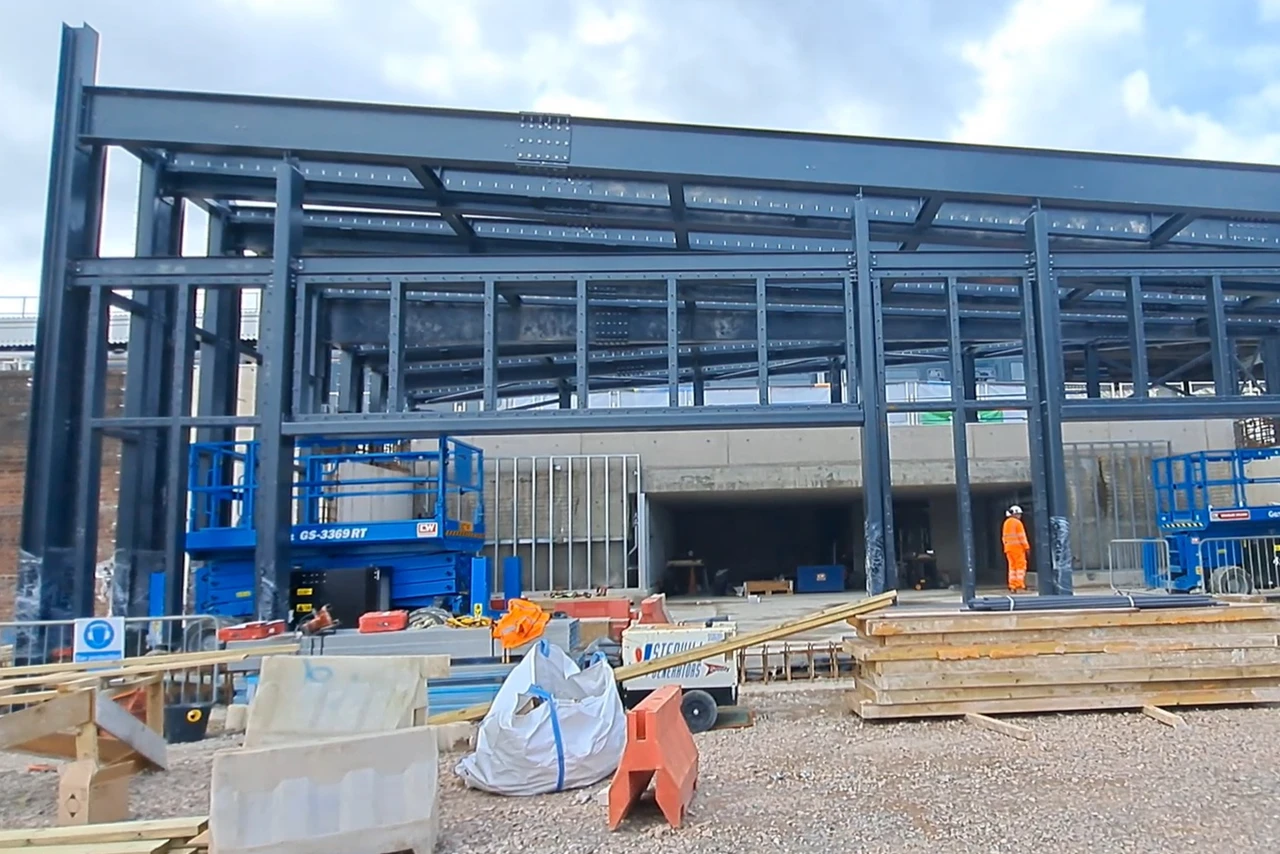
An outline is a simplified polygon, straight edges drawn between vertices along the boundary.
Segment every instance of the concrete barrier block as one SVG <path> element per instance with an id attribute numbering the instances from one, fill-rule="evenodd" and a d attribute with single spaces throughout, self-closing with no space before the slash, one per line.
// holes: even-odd
<path id="1" fill-rule="evenodd" d="M 265 658 L 257 691 L 246 722 L 245 748 L 390 731 L 411 726 L 427 717 L 426 680 L 449 674 L 449 656 L 280 656 Z"/>
<path id="2" fill-rule="evenodd" d="M 214 756 L 210 802 L 211 854 L 384 854 L 401 851 L 428 854 L 433 851 L 439 828 L 438 751 L 437 731 L 431 726 L 326 741 L 222 752 Z"/>

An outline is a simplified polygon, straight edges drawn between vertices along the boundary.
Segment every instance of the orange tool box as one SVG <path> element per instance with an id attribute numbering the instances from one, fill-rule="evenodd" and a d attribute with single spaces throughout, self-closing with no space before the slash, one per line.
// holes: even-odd
<path id="1" fill-rule="evenodd" d="M 400 631 L 406 629 L 408 622 L 408 612 L 404 610 L 394 610 L 390 611 L 372 612 L 363 614 L 359 619 L 358 633 L 374 633 Z"/>
<path id="2" fill-rule="evenodd" d="M 218 641 L 223 642 L 261 640 L 282 634 L 287 630 L 287 624 L 282 619 L 273 621 L 258 621 L 220 628 L 217 633 Z"/>

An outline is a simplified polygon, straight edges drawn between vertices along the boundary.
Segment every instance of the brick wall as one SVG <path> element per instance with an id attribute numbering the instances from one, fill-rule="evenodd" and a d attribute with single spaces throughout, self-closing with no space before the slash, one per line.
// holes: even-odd
<path id="1" fill-rule="evenodd" d="M 23 493 L 26 464 L 31 387 L 31 375 L 26 372 L 0 372 L 0 621 L 12 619 L 21 528 Z M 108 438 L 104 440 L 103 452 L 98 541 L 98 561 L 106 559 L 113 551 L 119 485 L 120 447 L 118 440 Z M 123 372 L 114 371 L 109 374 L 106 407 L 108 415 L 119 412 L 123 397 Z"/>

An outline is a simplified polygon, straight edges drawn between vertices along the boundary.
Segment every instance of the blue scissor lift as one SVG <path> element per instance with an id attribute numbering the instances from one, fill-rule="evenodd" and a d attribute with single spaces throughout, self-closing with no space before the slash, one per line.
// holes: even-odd
<path id="1" fill-rule="evenodd" d="M 442 436 L 432 448 L 415 450 L 408 439 L 346 440 L 316 438 L 298 441 L 294 488 L 295 523 L 291 530 L 293 574 L 333 570 L 377 568 L 389 576 L 390 605 L 396 608 L 440 607 L 457 614 L 488 610 L 490 584 L 487 559 L 477 557 L 485 542 L 483 498 L 484 463 L 482 450 L 452 438 Z M 254 553 L 257 537 L 254 509 L 257 493 L 258 445 L 253 441 L 193 443 L 189 458 L 190 515 L 185 547 L 195 575 L 193 612 L 233 620 L 251 620 L 256 612 Z"/>
<path id="2" fill-rule="evenodd" d="M 1148 587 L 1168 586 L 1177 593 L 1203 589 L 1213 593 L 1237 593 L 1277 587 L 1273 539 L 1280 534 L 1280 504 L 1262 503 L 1255 486 L 1280 483 L 1280 477 L 1250 470 L 1256 463 L 1280 459 L 1280 448 L 1203 451 L 1153 459 L 1151 468 L 1156 504 L 1156 523 L 1169 551 L 1168 580 L 1160 578 L 1161 568 L 1154 548 L 1142 558 Z"/>

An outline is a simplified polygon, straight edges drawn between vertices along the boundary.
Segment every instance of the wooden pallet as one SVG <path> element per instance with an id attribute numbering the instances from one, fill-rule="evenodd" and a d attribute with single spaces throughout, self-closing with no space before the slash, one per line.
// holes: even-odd
<path id="1" fill-rule="evenodd" d="M 1101 610 L 1006 613 L 942 612 L 900 612 L 851 618 L 857 635 L 845 641 L 845 650 L 855 659 L 855 687 L 846 697 L 849 708 L 863 718 L 880 719 L 1150 708 L 1280 702 L 1280 606 L 1250 603 L 1214 608 L 1151 610 Z"/>

